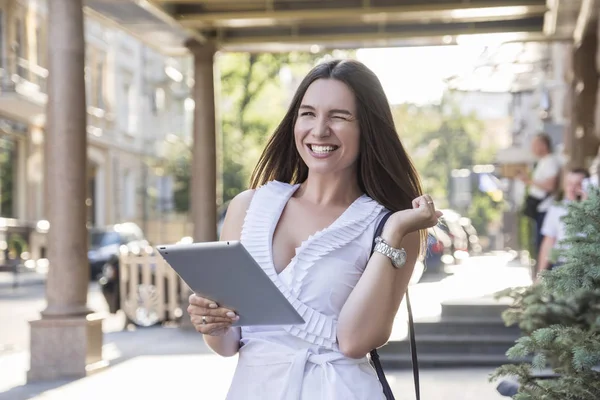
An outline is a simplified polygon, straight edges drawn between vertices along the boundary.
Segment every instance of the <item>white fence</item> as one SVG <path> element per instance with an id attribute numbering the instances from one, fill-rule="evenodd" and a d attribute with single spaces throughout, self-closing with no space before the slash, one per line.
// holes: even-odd
<path id="1" fill-rule="evenodd" d="M 160 322 L 176 320 L 182 316 L 185 311 L 180 308 L 187 300 L 189 290 L 187 286 L 159 254 L 148 254 L 143 251 L 139 254 L 134 254 L 130 252 L 121 254 L 119 264 L 120 280 L 119 284 L 121 308 L 129 319 L 140 325 L 150 325 Z"/>

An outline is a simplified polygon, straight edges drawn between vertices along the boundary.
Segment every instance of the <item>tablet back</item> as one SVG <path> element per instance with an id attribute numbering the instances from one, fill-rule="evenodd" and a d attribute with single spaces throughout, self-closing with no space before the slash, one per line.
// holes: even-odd
<path id="1" fill-rule="evenodd" d="M 304 320 L 239 241 L 223 241 L 186 244 L 160 245 L 156 248 L 165 260 L 197 295 L 213 300 L 219 305 L 235 311 L 241 317 L 233 326 L 272 325 L 285 325 L 304 324 Z"/>

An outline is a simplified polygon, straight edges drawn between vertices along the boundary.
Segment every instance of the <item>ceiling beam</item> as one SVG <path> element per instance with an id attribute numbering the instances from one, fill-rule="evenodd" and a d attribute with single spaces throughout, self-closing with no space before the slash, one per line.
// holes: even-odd
<path id="1" fill-rule="evenodd" d="M 208 4 L 220 4 L 224 3 L 237 4 L 264 4 L 273 0 L 156 0 L 156 1 L 167 4 L 193 4 L 197 5 Z M 279 0 L 280 3 L 283 0 Z M 287 0 L 290 1 L 295 1 L 293 0 Z"/>
<path id="2" fill-rule="evenodd" d="M 291 24 L 304 21 L 344 20 L 351 19 L 360 20 L 366 23 L 379 23 L 405 21 L 445 19 L 460 20 L 466 20 L 477 17 L 486 17 L 494 19 L 515 15 L 522 16 L 541 15 L 547 11 L 546 5 L 534 0 L 530 0 L 521 5 L 517 5 L 503 1 L 495 1 L 484 5 L 460 2 L 453 4 L 428 4 L 370 8 L 359 7 L 340 9 L 280 10 L 221 12 L 177 15 L 177 18 L 184 27 L 190 28 L 267 26 Z"/>
<path id="3" fill-rule="evenodd" d="M 573 33 L 573 38 L 575 46 L 579 47 L 588 29 L 589 24 L 594 17 L 597 13 L 595 0 L 582 0 L 578 16 Z"/>
<path id="4" fill-rule="evenodd" d="M 461 35 L 504 33 L 526 34 L 539 32 L 539 28 L 533 27 L 524 27 L 506 26 L 505 28 L 491 27 L 455 28 L 449 26 L 442 32 L 438 31 L 400 32 L 380 32 L 374 33 L 336 34 L 285 36 L 280 35 L 269 37 L 263 36 L 255 38 L 246 36 L 242 37 L 223 38 L 218 41 L 219 46 L 246 45 L 263 44 L 267 43 L 278 44 L 304 44 L 333 45 L 354 42 L 372 42 L 402 39 L 407 39 L 435 37 L 447 37 Z"/>
<path id="5" fill-rule="evenodd" d="M 206 38 L 199 32 L 195 30 L 183 27 L 181 27 L 173 16 L 165 11 L 162 7 L 156 4 L 156 0 L 135 0 L 135 2 L 138 6 L 147 11 L 154 16 L 175 29 L 179 29 L 183 28 L 188 36 L 202 43 L 206 41 Z"/>
<path id="6" fill-rule="evenodd" d="M 544 34 L 551 36 L 555 34 L 557 25 L 558 11 L 560 4 L 560 0 L 547 0 L 548 11 L 546 13 L 545 17 L 543 30 Z"/>

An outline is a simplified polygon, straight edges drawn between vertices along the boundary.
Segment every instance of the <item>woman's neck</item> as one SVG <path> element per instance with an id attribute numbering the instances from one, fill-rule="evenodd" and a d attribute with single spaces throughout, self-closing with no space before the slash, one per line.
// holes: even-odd
<path id="1" fill-rule="evenodd" d="M 301 185 L 294 197 L 300 197 L 307 201 L 316 205 L 348 205 L 362 195 L 355 172 L 351 177 L 347 174 L 336 176 L 332 174 L 311 174 L 310 171 L 307 178 Z"/>

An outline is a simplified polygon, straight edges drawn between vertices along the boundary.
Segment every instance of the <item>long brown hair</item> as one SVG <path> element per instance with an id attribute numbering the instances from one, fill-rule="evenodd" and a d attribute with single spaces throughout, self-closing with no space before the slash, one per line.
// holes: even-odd
<path id="1" fill-rule="evenodd" d="M 363 64 L 353 60 L 334 60 L 319 65 L 312 69 L 300 84 L 283 119 L 268 142 L 251 177 L 251 188 L 256 188 L 272 180 L 276 180 L 292 184 L 304 182 L 308 175 L 308 168 L 297 151 L 294 140 L 294 127 L 301 102 L 309 86 L 318 79 L 336 79 L 346 84 L 356 96 L 358 120 L 360 128 L 360 153 L 358 159 L 358 183 L 362 191 L 390 210 L 395 211 L 412 208 L 412 200 L 422 194 L 420 180 L 413 164 L 402 144 L 396 131 L 390 107 L 380 82 L 376 75 Z"/>
<path id="2" fill-rule="evenodd" d="M 251 177 L 251 188 L 256 188 L 270 181 L 275 180 L 292 184 L 304 182 L 308 176 L 308 168 L 297 151 L 294 139 L 294 126 L 302 100 L 309 86 L 318 79 L 335 79 L 344 83 L 352 90 L 356 98 L 358 119 L 360 130 L 360 153 L 358 159 L 358 183 L 362 191 L 391 211 L 397 211 L 412 208 L 412 200 L 422 194 L 420 179 L 412 162 L 400 140 L 394 124 L 392 113 L 381 83 L 374 73 L 363 64 L 354 60 L 333 60 L 321 64 L 312 69 L 300 84 L 283 119 L 268 142 Z M 421 232 L 422 246 L 425 233 Z"/>

